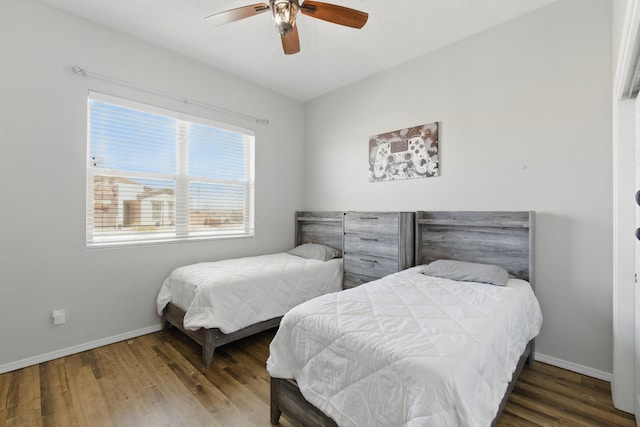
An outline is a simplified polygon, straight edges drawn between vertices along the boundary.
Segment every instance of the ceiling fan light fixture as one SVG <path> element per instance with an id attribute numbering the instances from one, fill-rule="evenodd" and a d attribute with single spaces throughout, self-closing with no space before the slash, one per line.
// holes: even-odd
<path id="1" fill-rule="evenodd" d="M 298 13 L 299 7 L 297 0 L 271 0 L 271 8 L 276 29 L 281 35 L 285 35 L 291 32 L 295 26 L 297 13 Z"/>
<path id="2" fill-rule="evenodd" d="M 207 21 L 215 25 L 221 25 L 258 15 L 271 10 L 275 27 L 280 36 L 284 53 L 290 55 L 300 52 L 300 43 L 296 19 L 298 12 L 310 17 L 324 21 L 348 27 L 359 29 L 363 27 L 367 21 L 368 14 L 358 10 L 314 0 L 303 0 L 302 4 L 297 0 L 267 0 L 261 0 L 265 2 L 231 9 L 206 17 Z"/>

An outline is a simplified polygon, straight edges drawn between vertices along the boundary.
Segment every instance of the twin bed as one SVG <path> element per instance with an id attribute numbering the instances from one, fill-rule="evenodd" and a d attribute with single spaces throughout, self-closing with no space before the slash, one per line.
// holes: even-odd
<path id="1" fill-rule="evenodd" d="M 157 298 L 157 309 L 167 327 L 173 325 L 202 346 L 204 367 L 210 367 L 215 349 L 225 344 L 277 326 L 285 313 L 296 305 L 320 295 L 341 290 L 343 272 L 341 255 L 342 245 L 342 212 L 297 212 L 296 217 L 296 250 L 266 255 L 194 264 L 175 269 L 163 282 Z"/>
<path id="2" fill-rule="evenodd" d="M 456 425 L 483 426 L 495 424 L 521 370 L 533 358 L 533 338 L 539 333 L 542 317 L 533 290 L 533 212 L 423 212 L 416 213 L 415 251 L 416 266 L 358 287 L 340 292 L 331 291 L 290 308 L 281 320 L 280 327 L 271 345 L 267 368 L 271 376 L 271 423 L 277 424 L 281 414 L 303 426 L 422 425 Z M 335 212 L 322 219 L 315 213 L 296 223 L 310 225 L 306 239 L 297 231 L 297 243 L 317 241 L 328 223 L 335 229 Z M 323 243 L 338 247 L 338 241 L 323 239 Z"/>
<path id="3" fill-rule="evenodd" d="M 276 424 L 282 414 L 304 426 L 423 425 L 450 425 L 483 426 L 494 425 L 524 364 L 532 361 L 533 339 L 539 332 L 542 318 L 530 284 L 533 280 L 533 212 L 417 212 L 416 241 L 417 266 L 350 290 L 320 297 L 296 307 L 285 316 L 272 343 L 268 369 L 271 375 L 271 423 Z M 495 281 L 484 269 L 469 271 L 434 267 L 437 260 L 455 260 L 499 266 L 506 270 L 503 278 L 507 286 L 497 286 L 468 280 Z"/>

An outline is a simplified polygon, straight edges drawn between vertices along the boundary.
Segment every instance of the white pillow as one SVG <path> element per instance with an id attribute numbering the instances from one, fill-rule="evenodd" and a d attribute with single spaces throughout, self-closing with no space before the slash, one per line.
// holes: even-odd
<path id="1" fill-rule="evenodd" d="M 309 259 L 314 259 L 318 260 L 325 261 L 329 260 L 333 258 L 337 258 L 342 256 L 341 251 L 338 250 L 325 245 L 312 243 L 307 243 L 296 247 L 288 252 L 289 254 Z"/>

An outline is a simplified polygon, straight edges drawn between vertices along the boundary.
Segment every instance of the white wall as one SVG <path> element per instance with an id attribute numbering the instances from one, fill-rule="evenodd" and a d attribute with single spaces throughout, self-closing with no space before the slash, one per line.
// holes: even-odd
<path id="1" fill-rule="evenodd" d="M 305 107 L 306 209 L 397 210 L 536 210 L 536 288 L 544 316 L 544 326 L 535 348 L 545 359 L 606 378 L 612 370 L 612 162 L 611 141 L 612 51 L 611 4 L 607 0 L 564 0 L 469 39 L 307 103 Z M 441 177 L 379 183 L 368 183 L 368 136 L 434 121 L 440 122 Z"/>
<path id="2" fill-rule="evenodd" d="M 293 245 L 294 211 L 303 207 L 303 108 L 302 104 L 157 47 L 101 27 L 30 0 L 0 1 L 0 147 L 0 202 L 0 371 L 13 369 L 40 358 L 109 339 L 151 330 L 159 325 L 153 302 L 162 280 L 172 268 L 192 262 L 283 250 Z M 256 237 L 252 239 L 228 240 L 89 251 L 85 250 L 85 202 L 86 112 L 87 94 L 90 89 L 253 128 L 256 133 Z M 73 74 L 70 67 L 76 64 L 91 70 L 270 120 L 268 127 L 177 102 Z M 62 326 L 51 326 L 51 309 L 67 308 L 67 323 Z"/>

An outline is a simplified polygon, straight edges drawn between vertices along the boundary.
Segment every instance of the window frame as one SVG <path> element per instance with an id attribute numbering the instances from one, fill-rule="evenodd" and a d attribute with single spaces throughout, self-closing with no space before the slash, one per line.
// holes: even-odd
<path id="1" fill-rule="evenodd" d="M 86 248 L 92 249 L 186 242 L 208 240 L 246 238 L 254 238 L 255 231 L 255 130 L 183 112 L 90 90 L 87 97 L 86 176 Z M 176 174 L 171 174 L 96 167 L 92 165 L 91 150 L 91 101 L 96 101 L 175 119 L 178 124 L 178 140 L 176 144 Z M 175 185 L 175 199 L 173 203 L 175 226 L 175 231 L 148 233 L 127 233 L 99 236 L 95 230 L 94 213 L 94 179 L 97 176 L 173 181 Z M 190 123 L 192 123 L 243 134 L 245 147 L 244 163 L 247 178 L 243 180 L 221 179 L 188 175 L 188 142 L 187 129 Z M 190 201 L 189 187 L 191 183 L 212 184 L 240 186 L 244 188 L 243 229 L 205 231 L 189 229 Z"/>

